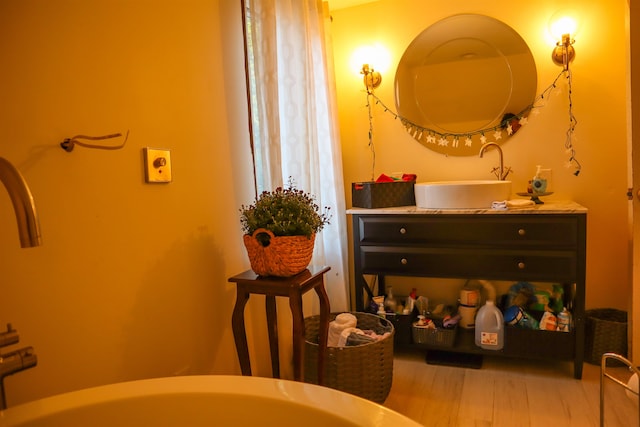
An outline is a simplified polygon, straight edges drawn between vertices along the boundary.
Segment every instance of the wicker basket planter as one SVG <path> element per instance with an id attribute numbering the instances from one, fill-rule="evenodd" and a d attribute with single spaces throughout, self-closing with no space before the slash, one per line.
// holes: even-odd
<path id="1" fill-rule="evenodd" d="M 602 355 L 608 352 L 615 353 L 625 357 L 627 356 L 627 312 L 610 308 L 602 308 L 600 309 L 593 309 L 585 311 L 585 361 L 597 365 L 601 364 Z M 607 361 L 607 366 L 621 366 L 620 362 L 611 359 Z"/>
<path id="2" fill-rule="evenodd" d="M 315 232 L 309 239 L 305 236 L 276 236 L 270 231 L 262 228 L 257 230 L 251 235 L 244 235 L 243 238 L 250 262 L 252 270 L 257 274 L 263 276 L 271 276 L 288 277 L 296 275 L 306 269 L 310 263 L 314 247 L 315 239 Z M 268 240 L 264 244 L 257 236 L 264 233 L 269 236 Z"/>
<path id="3" fill-rule="evenodd" d="M 392 322 L 369 313 L 352 313 L 357 319 L 357 327 L 362 330 L 372 330 L 378 332 L 391 331 L 390 335 L 378 341 L 357 346 L 335 347 L 328 347 L 324 370 L 325 386 L 362 397 L 378 403 L 384 403 L 390 391 L 393 377 L 393 348 L 395 331 Z M 305 319 L 305 339 L 304 378 L 305 382 L 317 384 L 317 366 L 318 350 L 319 316 L 313 316 Z M 338 313 L 330 315 L 330 320 L 334 320 Z"/>

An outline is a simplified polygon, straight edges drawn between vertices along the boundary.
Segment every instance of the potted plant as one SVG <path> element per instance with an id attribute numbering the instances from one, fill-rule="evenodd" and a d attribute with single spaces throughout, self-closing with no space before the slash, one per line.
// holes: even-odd
<path id="1" fill-rule="evenodd" d="M 259 275 L 288 277 L 302 272 L 310 263 L 314 246 L 316 233 L 321 231 L 329 222 L 330 217 L 328 206 L 321 212 L 313 196 L 295 187 L 290 177 L 287 188 L 279 187 L 272 191 L 264 191 L 257 198 L 254 203 L 248 206 L 242 205 L 240 209 L 244 243 L 251 263 L 251 269 Z"/>

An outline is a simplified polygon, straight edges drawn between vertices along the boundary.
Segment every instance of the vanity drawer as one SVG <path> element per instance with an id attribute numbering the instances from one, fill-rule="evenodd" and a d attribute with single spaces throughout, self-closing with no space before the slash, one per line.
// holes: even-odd
<path id="1" fill-rule="evenodd" d="M 530 247 L 537 246 L 575 248 L 578 240 L 578 222 L 576 218 L 565 215 L 542 215 L 538 216 L 500 215 L 440 215 L 427 217 L 412 215 L 368 215 L 358 217 L 357 223 L 360 245 L 375 244 L 383 244 L 388 245 L 399 244 L 403 245 L 410 244 L 446 246 L 458 245 L 499 246 L 509 246 Z"/>
<path id="2" fill-rule="evenodd" d="M 458 277 L 490 279 L 540 281 L 549 280 L 570 282 L 576 280 L 575 274 L 577 266 L 576 254 L 572 251 L 502 250 L 480 250 L 455 248 L 398 248 L 379 246 L 361 246 L 360 263 L 362 273 L 405 276 Z"/>

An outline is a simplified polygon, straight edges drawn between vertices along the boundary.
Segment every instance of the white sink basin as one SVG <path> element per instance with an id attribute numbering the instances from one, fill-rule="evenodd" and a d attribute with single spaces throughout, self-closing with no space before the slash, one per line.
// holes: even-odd
<path id="1" fill-rule="evenodd" d="M 464 181 L 445 181 L 416 183 L 414 187 L 416 203 L 417 208 L 436 209 L 478 209 L 491 208 L 492 202 L 509 200 L 511 192 L 511 181 L 485 180 L 468 180 Z"/>

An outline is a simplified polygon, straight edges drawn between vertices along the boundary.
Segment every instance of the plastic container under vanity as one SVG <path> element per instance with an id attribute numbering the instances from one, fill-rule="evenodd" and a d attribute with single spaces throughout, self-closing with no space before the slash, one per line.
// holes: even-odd
<path id="1" fill-rule="evenodd" d="M 492 300 L 488 300 L 477 312 L 475 326 L 475 344 L 480 347 L 487 350 L 501 350 L 504 346 L 504 319 L 502 313 Z"/>
<path id="2" fill-rule="evenodd" d="M 538 330 L 540 327 L 539 321 L 529 313 L 518 306 L 509 306 L 505 311 L 503 316 L 506 323 L 512 326 L 529 329 Z"/>
<path id="3" fill-rule="evenodd" d="M 478 309 L 476 306 L 468 306 L 460 304 L 457 311 L 460 316 L 460 320 L 459 325 L 461 328 L 468 329 L 475 329 L 476 317 Z"/>

